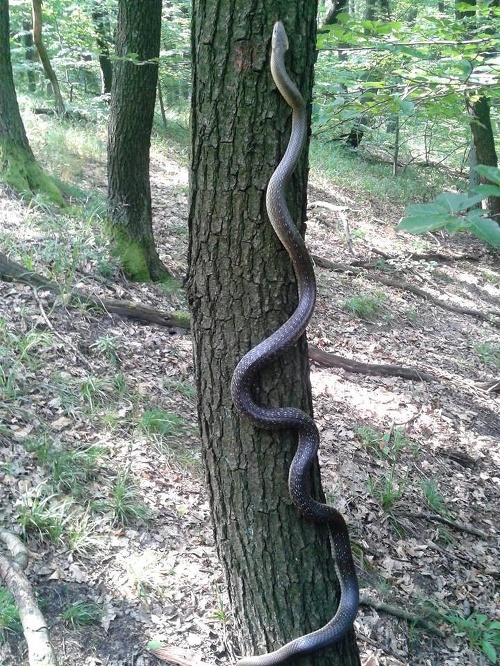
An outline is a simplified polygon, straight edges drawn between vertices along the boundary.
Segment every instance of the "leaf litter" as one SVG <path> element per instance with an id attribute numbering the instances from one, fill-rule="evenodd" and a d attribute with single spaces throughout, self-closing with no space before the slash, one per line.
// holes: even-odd
<path id="1" fill-rule="evenodd" d="M 7 352 L 9 336 L 47 330 L 30 287 L 0 282 L 2 366 L 9 369 L 0 408 L 0 500 L 2 524 L 18 533 L 23 532 L 32 556 L 28 574 L 39 595 L 61 663 L 70 665 L 231 664 L 238 655 L 222 574 L 215 552 L 197 434 L 190 336 L 172 335 L 168 330 L 53 304 L 42 291 L 38 296 L 55 330 L 89 360 L 91 372 L 56 337 L 21 357 Z M 498 394 L 478 388 L 478 384 L 499 375 L 498 329 L 495 324 L 443 310 L 409 292 L 377 284 L 383 306 L 375 318 L 356 318 L 343 307 L 347 299 L 374 293 L 374 281 L 317 268 L 319 295 L 315 317 L 308 331 L 309 340 L 320 348 L 364 362 L 408 365 L 437 376 L 437 382 L 410 382 L 396 377 L 368 376 L 313 365 L 311 374 L 315 414 L 321 433 L 320 458 L 325 492 L 348 519 L 364 600 L 355 624 L 364 666 L 482 665 L 492 662 L 467 633 L 479 613 L 491 623 L 499 620 L 500 427 Z M 500 272 L 497 256 L 485 254 L 479 242 L 461 237 L 418 239 L 394 232 L 398 210 L 315 181 L 310 199 L 325 199 L 334 204 L 357 201 L 349 215 L 351 235 L 347 244 L 344 227 L 331 211 L 315 208 L 309 215 L 307 241 L 312 253 L 346 264 L 354 259 L 372 261 L 380 252 L 396 258 L 369 271 L 387 271 L 462 306 L 483 310 L 499 308 Z M 186 270 L 186 171 L 175 162 L 156 158 L 152 174 L 156 236 L 161 256 L 180 278 Z M 84 260 L 85 275 L 75 272 L 76 284 L 97 294 L 131 300 L 163 309 L 185 308 L 181 291 L 162 292 L 154 285 L 132 285 L 115 276 L 111 283 L 91 279 L 98 266 L 92 257 Z M 26 252 L 40 241 L 22 229 L 35 229 L 40 214 L 2 193 L 0 220 L 4 236 L 1 249 L 16 260 L 16 241 Z M 80 602 L 96 604 L 101 609 L 98 623 L 71 627 L 61 621 L 62 612 Z M 9 633 L 0 647 L 0 664 L 26 665 L 26 651 L 21 637 Z M 481 254 L 479 262 L 458 261 L 443 263 L 408 260 L 409 251 Z M 65 476 L 71 476 L 74 452 L 86 455 L 98 450 L 86 475 L 57 481 L 56 462 L 67 457 Z M 145 431 L 144 418 L 155 410 L 178 416 L 173 433 Z M 406 610 L 444 634 L 443 638 L 392 612 Z M 117 493 L 122 473 L 136 491 L 129 496 Z M 22 506 L 28 506 L 37 528 L 21 522 Z M 57 512 L 63 505 L 64 533 L 57 535 Z M 452 626 L 443 616 L 454 613 L 464 621 Z M 484 537 L 465 531 L 476 528 Z"/>

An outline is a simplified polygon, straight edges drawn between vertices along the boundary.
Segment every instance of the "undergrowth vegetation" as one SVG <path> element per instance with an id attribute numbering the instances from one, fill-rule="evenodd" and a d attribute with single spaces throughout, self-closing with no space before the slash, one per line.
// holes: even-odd
<path id="1" fill-rule="evenodd" d="M 105 232 L 106 210 L 102 187 L 105 180 L 106 104 L 95 102 L 84 123 L 31 114 L 32 99 L 23 95 L 25 120 L 35 152 L 47 170 L 64 182 L 68 206 L 59 210 L 40 195 L 29 202 L 22 224 L 14 224 L 0 233 L 0 252 L 62 286 L 63 296 L 55 298 L 42 288 L 34 289 L 34 310 L 15 300 L 15 318 L 0 317 L 0 436 L 14 440 L 15 450 L 1 463 L 1 472 L 16 479 L 15 502 L 11 509 L 24 538 L 35 550 L 53 547 L 69 558 L 90 558 L 112 539 L 116 543 L 130 532 L 139 544 L 137 554 L 129 543 L 123 546 L 123 577 L 138 600 L 175 610 L 168 580 L 176 575 L 175 555 L 154 550 L 148 532 L 159 514 L 184 518 L 188 526 L 194 503 L 187 495 L 173 503 L 161 494 L 186 470 L 194 477 L 201 477 L 201 455 L 195 427 L 196 391 L 190 377 L 189 362 L 166 353 L 153 334 L 144 332 L 128 341 L 126 328 L 82 305 L 72 311 L 76 324 L 68 317 L 63 330 L 48 324 L 70 308 L 64 294 L 74 288 L 115 290 L 117 298 L 150 299 L 152 292 L 131 291 L 110 251 Z M 316 129 L 311 142 L 310 159 L 314 184 L 327 182 L 332 192 L 344 188 L 354 196 L 398 209 L 411 202 L 429 202 L 447 187 L 460 191 L 467 188 L 459 154 L 449 166 L 434 167 L 410 161 L 393 176 L 387 135 L 380 144 L 387 152 L 373 150 L 383 132 L 374 129 L 363 147 L 354 149 Z M 362 487 L 398 539 L 407 532 L 397 511 L 408 497 L 417 498 L 423 507 L 444 519 L 453 520 L 454 500 L 433 473 L 423 466 L 418 443 L 407 436 L 404 425 L 384 430 L 361 424 L 353 434 L 372 464 Z M 156 116 L 152 159 L 162 163 L 173 158 L 181 165 L 186 165 L 189 133 L 185 81 L 179 82 L 164 120 Z M 397 309 L 383 291 L 352 283 L 347 279 L 342 286 L 346 294 L 337 305 L 355 332 L 365 324 L 381 331 L 397 318 Z M 440 605 L 435 615 L 494 665 L 499 642 L 499 622 L 481 613 L 457 610 L 448 596 Z M 104 614 L 102 604 L 87 600 L 63 604 L 57 617 L 70 629 L 101 623 Z M 402 278 L 411 269 L 424 284 L 437 276 L 437 265 L 431 261 L 413 262 L 379 257 L 374 268 Z M 500 369 L 500 346 L 487 331 L 469 347 L 476 361 L 492 373 Z M 19 618 L 11 596 L 0 586 L 0 639 L 20 631 Z M 173 280 L 158 287 L 152 305 L 164 310 L 166 302 L 180 312 L 186 309 L 181 281 Z M 367 246 L 371 220 L 346 231 L 347 240 Z M 217 605 L 210 615 L 221 625 L 229 624 L 230 614 L 215 581 Z M 137 357 L 145 364 L 153 358 L 165 374 L 152 378 L 130 360 Z M 455 537 L 441 524 L 433 535 L 437 548 L 445 548 Z M 168 229 L 184 249 L 188 228 L 183 222 Z M 406 319 L 415 328 L 424 317 L 416 304 L 405 311 Z M 393 584 L 393 572 L 377 583 L 380 596 Z M 498 272 L 484 272 L 483 283 L 498 287 Z M 206 556 L 204 535 L 196 535 L 200 561 Z M 176 196 L 186 196 L 187 183 L 178 181 Z M 432 332 L 432 321 L 423 324 Z M 448 140 L 443 130 L 442 143 Z"/>

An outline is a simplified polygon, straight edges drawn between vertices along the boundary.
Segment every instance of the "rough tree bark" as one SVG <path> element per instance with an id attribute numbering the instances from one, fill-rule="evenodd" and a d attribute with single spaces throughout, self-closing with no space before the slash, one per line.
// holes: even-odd
<path id="1" fill-rule="evenodd" d="M 115 251 L 127 276 L 136 281 L 160 281 L 169 276 L 156 251 L 153 235 L 151 195 L 149 175 L 150 153 L 150 141 L 153 122 L 158 72 L 162 0 L 120 0 L 116 33 L 116 57 L 112 86 L 110 115 L 108 129 L 108 206 L 109 228 Z M 137 61 L 131 60 L 130 54 L 136 54 Z"/>
<path id="2" fill-rule="evenodd" d="M 28 141 L 18 105 L 13 77 L 9 40 L 9 15 L 8 0 L 0 0 L 0 178 L 18 192 L 26 193 L 33 193 L 37 191 L 44 191 L 54 202 L 63 203 L 59 190 L 43 171 L 36 161 Z"/>
<path id="3" fill-rule="evenodd" d="M 470 125 L 474 149 L 475 164 L 471 164 L 471 169 L 476 165 L 498 166 L 494 135 L 491 121 L 490 102 L 484 94 L 466 95 L 466 106 L 471 119 Z M 455 15 L 458 20 L 468 21 L 471 27 L 475 26 L 476 20 L 476 0 L 467 0 L 470 8 L 462 11 L 460 3 L 456 0 Z M 500 224 L 500 197 L 488 197 L 487 204 L 490 212 L 490 216 Z M 499 4 L 499 0 L 492 0 L 491 6 L 496 8 Z M 491 182 L 481 176 L 479 182 Z"/>
<path id="4" fill-rule="evenodd" d="M 467 104 L 469 113 L 473 119 L 470 126 L 474 143 L 476 164 L 498 167 L 498 161 L 495 146 L 495 142 L 491 120 L 490 107 L 489 101 L 484 95 L 472 101 L 469 99 Z M 495 220 L 500 224 L 500 197 L 490 196 L 487 201 L 488 208 L 490 212 L 490 217 Z M 489 183 L 491 182 L 481 176 L 480 182 Z"/>
<path id="5" fill-rule="evenodd" d="M 381 19 L 390 20 L 390 11 L 389 4 L 388 0 L 367 0 L 366 3 L 365 16 L 366 20 L 375 21 Z"/>
<path id="6" fill-rule="evenodd" d="M 316 3 L 285 0 L 195 0 L 193 7 L 193 89 L 191 127 L 191 194 L 189 220 L 190 231 L 188 289 L 192 317 L 199 414 L 204 460 L 216 542 L 225 575 L 243 653 L 250 654 L 275 649 L 291 639 L 321 626 L 333 616 L 339 594 L 330 548 L 328 529 L 303 521 L 289 500 L 287 481 L 288 468 L 296 446 L 295 433 L 258 431 L 235 413 L 229 389 L 233 369 L 242 355 L 276 329 L 294 310 L 297 300 L 296 285 L 289 259 L 272 230 L 265 209 L 265 193 L 268 180 L 287 145 L 290 128 L 290 110 L 273 85 L 269 69 L 270 40 L 274 21 L 283 20 L 290 39 L 288 69 L 308 101 L 311 96 L 316 24 Z M 306 340 L 263 372 L 255 391 L 259 403 L 298 406 L 310 412 L 311 402 Z M 352 632 L 338 646 L 301 662 L 305 664 L 349 666 L 360 664 Z M 301 223 L 306 213 L 307 161 L 305 155 L 291 182 L 289 202 L 293 217 Z M 317 497 L 323 497 L 317 465 L 310 481 Z"/>
<path id="7" fill-rule="evenodd" d="M 56 110 L 58 114 L 65 115 L 65 106 L 56 74 L 52 67 L 48 54 L 42 39 L 42 0 L 32 0 L 33 39 L 39 55 L 43 68 L 52 88 L 54 96 Z"/>

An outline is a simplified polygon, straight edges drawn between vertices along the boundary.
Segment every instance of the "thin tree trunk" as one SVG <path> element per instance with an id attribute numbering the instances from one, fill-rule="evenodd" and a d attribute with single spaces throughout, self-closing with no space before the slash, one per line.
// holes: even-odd
<path id="1" fill-rule="evenodd" d="M 473 101 L 468 100 L 468 109 L 470 114 L 473 119 L 471 123 L 471 129 L 474 143 L 476 163 L 484 165 L 498 167 L 498 161 L 495 146 L 495 141 L 492 127 L 489 102 L 486 97 L 482 96 Z M 495 220 L 500 224 L 500 197 L 491 196 L 487 198 L 487 203 L 491 218 Z M 481 176 L 480 181 L 486 183 L 491 182 Z"/>
<path id="2" fill-rule="evenodd" d="M 55 100 L 56 112 L 61 115 L 65 115 L 65 106 L 60 89 L 56 74 L 53 69 L 44 44 L 42 38 L 42 4 L 41 0 L 32 0 L 33 37 L 44 71 L 51 84 Z"/>
<path id="3" fill-rule="evenodd" d="M 31 193 L 41 190 L 48 194 L 50 198 L 59 204 L 63 203 L 61 195 L 58 189 L 37 163 L 29 144 L 19 109 L 14 83 L 10 51 L 9 16 L 8 0 L 0 0 L 0 177 L 18 192 Z"/>
<path id="4" fill-rule="evenodd" d="M 32 25 L 30 21 L 24 21 L 23 24 L 24 35 L 25 55 L 27 70 L 28 88 L 30 92 L 34 92 L 36 89 L 36 84 L 35 73 L 33 68 L 35 59 L 35 48 L 33 38 Z"/>
<path id="5" fill-rule="evenodd" d="M 167 133 L 168 128 L 166 115 L 163 97 L 162 89 L 160 80 L 158 80 L 157 89 L 158 98 L 162 120 L 163 126 L 165 133 Z"/>
<path id="6" fill-rule="evenodd" d="M 466 99 L 466 106 L 471 120 L 470 125 L 474 144 L 476 164 L 498 167 L 498 163 L 492 126 L 489 100 L 485 95 L 473 96 L 469 95 Z M 470 9 L 465 11 L 455 8 L 456 19 L 469 21 L 471 27 L 475 24 L 476 8 L 476 0 L 469 0 Z M 487 201 L 491 217 L 500 224 L 500 197 L 489 197 Z M 490 5 L 498 7 L 498 0 L 494 0 Z M 490 182 L 481 176 L 479 182 Z M 491 21 L 496 20 L 492 16 Z"/>
<path id="7" fill-rule="evenodd" d="M 333 25 L 338 22 L 338 15 L 342 13 L 349 13 L 349 0 L 333 0 L 330 8 L 328 11 L 324 20 L 324 25 Z"/>
<path id="8" fill-rule="evenodd" d="M 160 44 L 162 0 L 119 0 L 116 36 L 116 56 L 111 97 L 111 105 L 108 129 L 108 207 L 109 227 L 115 251 L 127 276 L 136 281 L 161 281 L 170 275 L 160 260 L 155 247 L 152 225 L 152 207 L 149 175 L 150 157 L 150 142 L 154 113 Z M 136 54 L 137 62 L 132 61 L 130 54 Z"/>
<path id="9" fill-rule="evenodd" d="M 259 431 L 239 417 L 232 403 L 229 386 L 236 363 L 246 352 L 272 332 L 293 312 L 298 299 L 290 261 L 271 228 L 265 210 L 265 192 L 269 178 L 286 147 L 290 129 L 290 110 L 274 86 L 269 70 L 270 40 L 275 19 L 282 16 L 291 43 L 287 62 L 291 75 L 306 98 L 310 101 L 315 42 L 315 3 L 298 0 L 261 0 L 250 4 L 244 0 L 195 0 L 193 7 L 193 89 L 191 127 L 191 181 L 188 291 L 192 318 L 199 417 L 205 468 L 217 549 L 223 567 L 243 654 L 254 654 L 279 647 L 291 639 L 323 626 L 334 614 L 339 596 L 327 528 L 301 519 L 289 498 L 286 474 L 296 446 L 295 433 Z M 312 408 L 305 339 L 300 344 L 263 371 L 255 390 L 258 403 Z M 301 661 L 301 665 L 357 666 L 360 662 L 352 632 L 334 648 Z M 305 153 L 289 187 L 289 202 L 293 217 L 301 227 L 306 214 L 307 159 Z M 317 465 L 310 477 L 315 497 L 323 498 Z"/>
<path id="10" fill-rule="evenodd" d="M 109 22 L 105 10 L 100 7 L 99 3 L 94 3 L 92 11 L 92 18 L 97 46 L 99 51 L 99 61 L 101 72 L 102 89 L 101 90 L 102 94 L 111 94 L 112 78 L 113 69 L 110 54 L 110 46 L 111 42 Z"/>

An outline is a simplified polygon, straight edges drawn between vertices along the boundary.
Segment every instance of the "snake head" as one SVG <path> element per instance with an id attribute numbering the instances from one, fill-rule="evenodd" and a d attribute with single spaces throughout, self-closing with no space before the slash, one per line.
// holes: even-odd
<path id="1" fill-rule="evenodd" d="M 289 44 L 286 32 L 283 24 L 281 21 L 277 21 L 274 25 L 272 37 L 272 46 L 273 50 L 281 49 L 284 51 L 288 50 Z"/>

